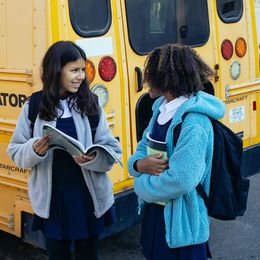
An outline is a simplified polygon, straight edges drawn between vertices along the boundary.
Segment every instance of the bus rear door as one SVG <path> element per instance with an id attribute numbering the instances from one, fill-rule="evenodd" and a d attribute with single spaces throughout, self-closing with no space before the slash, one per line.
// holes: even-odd
<path id="1" fill-rule="evenodd" d="M 216 7 L 217 11 L 216 20 L 216 31 L 219 54 L 220 94 L 221 99 L 225 101 L 226 105 L 226 113 L 223 122 L 235 132 L 242 137 L 245 150 L 244 157 L 244 175 L 250 175 L 255 173 L 259 167 L 258 159 L 259 155 L 259 144 L 260 138 L 259 119 L 259 91 L 260 87 L 259 74 L 259 66 L 257 34 L 255 19 L 254 1 L 245 1 L 239 0 L 235 1 L 227 0 L 216 0 Z"/>
<path id="2" fill-rule="evenodd" d="M 129 97 L 131 120 L 131 132 L 132 148 L 134 151 L 137 141 L 141 139 L 143 131 L 146 127 L 151 115 L 151 106 L 153 102 L 147 93 L 147 89 L 143 86 L 142 81 L 143 66 L 148 52 L 159 46 L 169 43 L 179 43 L 188 45 L 194 47 L 212 68 L 216 67 L 218 57 L 215 46 L 214 30 L 209 26 L 213 24 L 214 29 L 213 8 L 211 3 L 205 0 L 190 1 L 174 0 L 127 0 L 122 2 L 122 12 L 124 16 L 123 22 L 125 30 L 124 30 L 126 49 L 126 57 L 129 80 Z M 216 86 L 215 77 L 211 83 Z"/>

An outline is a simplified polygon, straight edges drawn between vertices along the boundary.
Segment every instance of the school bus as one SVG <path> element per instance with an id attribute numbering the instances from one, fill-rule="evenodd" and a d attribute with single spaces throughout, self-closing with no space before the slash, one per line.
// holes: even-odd
<path id="1" fill-rule="evenodd" d="M 118 138 L 123 148 L 123 170 L 116 164 L 109 174 L 113 183 L 118 215 L 118 222 L 105 231 L 105 236 L 117 232 L 138 223 L 140 218 L 137 213 L 137 200 L 132 188 L 133 180 L 127 170 L 127 159 L 133 152 L 151 115 L 151 106 L 153 102 L 147 93 L 147 89 L 142 82 L 143 64 L 148 52 L 158 46 L 168 43 L 178 43 L 192 46 L 216 73 L 209 84 L 216 96 L 220 97 L 226 104 L 226 114 L 222 121 L 243 138 L 244 150 L 244 158 L 243 171 L 245 176 L 250 176 L 260 170 L 260 86 L 259 63 L 259 42 L 257 38 L 259 15 L 260 1 L 248 0 L 186 0 L 79 0 L 75 1 L 55 0 L 0 0 L 0 149 L 0 229 L 22 238 L 28 242 L 41 245 L 40 234 L 30 232 L 30 225 L 33 213 L 28 197 L 27 180 L 31 170 L 19 168 L 11 161 L 5 152 L 15 127 L 17 118 L 26 99 L 35 91 L 41 89 L 40 74 L 39 70 L 42 58 L 49 45 L 59 40 L 71 40 L 84 49 L 88 58 L 86 68 L 91 90 L 98 95 L 107 114 L 107 118 L 114 136 Z"/>

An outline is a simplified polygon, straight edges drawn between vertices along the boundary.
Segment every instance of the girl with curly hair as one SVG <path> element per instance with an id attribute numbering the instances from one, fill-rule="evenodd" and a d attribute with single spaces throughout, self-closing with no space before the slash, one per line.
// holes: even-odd
<path id="1" fill-rule="evenodd" d="M 151 98 L 159 97 L 153 104 L 153 115 L 134 154 L 130 158 L 128 164 L 129 171 L 134 178 L 134 189 L 138 196 L 140 207 L 144 208 L 141 239 L 144 256 L 148 259 L 154 260 L 159 259 L 172 260 L 176 259 L 203 260 L 211 256 L 208 247 L 209 231 L 209 223 L 207 209 L 203 200 L 196 191 L 196 187 L 200 182 L 208 194 L 209 190 L 213 150 L 213 130 L 209 117 L 216 119 L 223 118 L 225 111 L 225 105 L 221 100 L 202 91 L 209 78 L 213 73 L 209 67 L 198 55 L 194 50 L 189 47 L 176 44 L 169 44 L 153 50 L 148 56 L 145 64 L 144 75 L 144 80 L 148 85 Z M 166 146 L 167 158 L 163 158 L 161 152 L 150 156 L 147 147 L 147 139 L 152 139 Z M 173 144 L 173 136 L 174 128 L 183 120 L 181 131 L 175 148 Z M 183 114 L 187 114 L 184 121 Z"/>

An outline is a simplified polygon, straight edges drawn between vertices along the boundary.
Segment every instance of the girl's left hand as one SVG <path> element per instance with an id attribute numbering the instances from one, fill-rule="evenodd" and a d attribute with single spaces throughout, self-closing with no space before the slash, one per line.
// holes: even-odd
<path id="1" fill-rule="evenodd" d="M 94 160 L 95 156 L 95 154 L 92 154 L 90 155 L 74 156 L 73 155 L 74 160 L 77 164 L 81 164 Z"/>

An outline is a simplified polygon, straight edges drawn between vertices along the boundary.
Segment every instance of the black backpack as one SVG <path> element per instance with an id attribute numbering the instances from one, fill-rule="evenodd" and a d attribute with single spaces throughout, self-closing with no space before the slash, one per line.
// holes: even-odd
<path id="1" fill-rule="evenodd" d="M 242 140 L 230 129 L 219 121 L 210 118 L 213 127 L 214 135 L 214 147 L 213 154 L 209 196 L 208 197 L 201 184 L 196 187 L 197 191 L 203 199 L 208 210 L 208 213 L 211 217 L 222 220 L 234 220 L 237 216 L 241 216 L 245 213 L 250 183 L 249 180 L 242 177 L 242 161 L 243 147 Z M 188 113 L 183 115 L 183 121 L 175 127 L 173 141 L 175 147 L 181 131 L 181 125 Z"/>
<path id="2" fill-rule="evenodd" d="M 32 134 L 33 132 L 34 126 L 38 113 L 38 107 L 41 101 L 42 95 L 42 91 L 43 90 L 32 93 L 32 94 L 29 99 L 29 108 L 28 117 L 31 123 L 30 126 L 32 130 Z M 94 142 L 95 135 L 96 131 L 99 121 L 99 116 L 97 113 L 96 115 L 90 116 L 88 116 L 89 121 L 91 129 L 92 137 L 92 142 Z M 98 102 L 98 98 L 95 94 L 96 101 Z"/>

